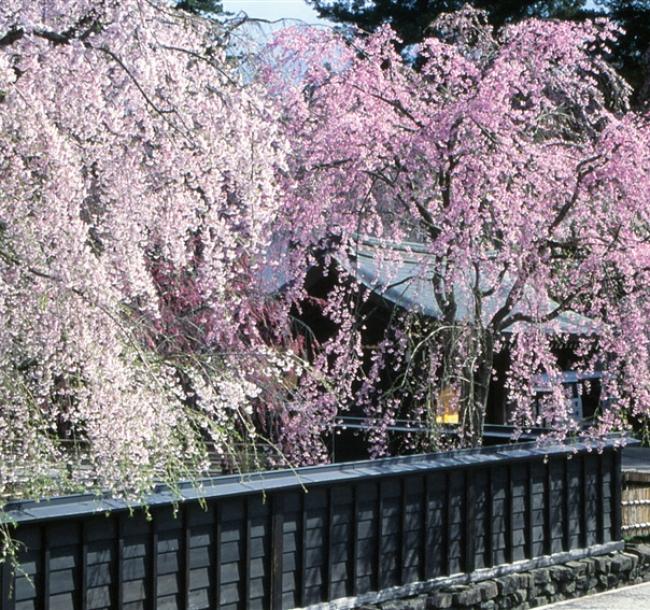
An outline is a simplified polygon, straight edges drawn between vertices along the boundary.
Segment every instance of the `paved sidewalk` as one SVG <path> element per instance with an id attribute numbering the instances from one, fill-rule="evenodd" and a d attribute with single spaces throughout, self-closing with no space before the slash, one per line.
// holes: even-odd
<path id="1" fill-rule="evenodd" d="M 548 610 L 554 609 L 561 610 L 646 610 L 650 609 L 650 583 L 643 583 L 643 584 L 624 587 L 607 592 L 581 598 L 544 606 L 541 609 Z"/>

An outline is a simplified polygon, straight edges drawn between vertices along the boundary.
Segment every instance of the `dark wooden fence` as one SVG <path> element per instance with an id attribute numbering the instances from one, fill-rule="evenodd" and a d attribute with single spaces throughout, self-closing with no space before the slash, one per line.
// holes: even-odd
<path id="1" fill-rule="evenodd" d="M 7 510 L 17 524 L 15 535 L 24 546 L 20 554 L 23 573 L 13 574 L 5 564 L 0 581 L 0 610 L 203 609 L 236 610 L 273 610 L 307 606 L 347 597 L 349 606 L 369 592 L 461 573 L 480 573 L 482 569 L 588 547 L 604 552 L 609 542 L 621 539 L 621 498 L 620 453 L 610 442 L 602 453 L 587 452 L 584 446 L 538 448 L 531 444 L 353 463 L 236 477 L 220 477 L 204 482 L 203 488 L 181 487 L 182 502 L 175 508 L 172 493 L 162 488 L 149 499 L 149 517 L 140 508 L 130 512 L 122 502 L 84 497 L 62 498 L 46 502 L 13 504 Z"/>

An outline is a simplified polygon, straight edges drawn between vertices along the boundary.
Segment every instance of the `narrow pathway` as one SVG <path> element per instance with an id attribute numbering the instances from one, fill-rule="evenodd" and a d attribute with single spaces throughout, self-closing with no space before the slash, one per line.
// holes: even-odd
<path id="1" fill-rule="evenodd" d="M 553 609 L 562 610 L 650 610 L 650 582 L 618 589 L 603 593 L 549 605 L 543 606 L 543 610 L 549 610 Z"/>

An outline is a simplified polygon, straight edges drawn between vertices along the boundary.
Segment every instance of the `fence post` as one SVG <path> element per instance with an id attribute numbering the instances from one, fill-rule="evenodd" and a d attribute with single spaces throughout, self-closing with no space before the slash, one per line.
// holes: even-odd
<path id="1" fill-rule="evenodd" d="M 604 453 L 602 452 L 597 455 L 598 459 L 597 494 L 597 505 L 596 509 L 597 529 L 597 542 L 602 545 L 605 542 L 604 529 L 604 520 L 603 516 L 605 507 L 603 479 L 604 479 Z"/>
<path id="2" fill-rule="evenodd" d="M 158 529 L 158 520 L 156 512 L 152 511 L 151 516 L 150 549 L 149 567 L 151 575 L 151 579 L 149 586 L 150 599 L 149 608 L 152 610 L 156 609 L 158 594 L 157 590 L 158 586 L 158 540 L 159 536 Z M 179 587 L 179 595 L 184 595 L 184 591 L 183 587 Z"/>
<path id="3" fill-rule="evenodd" d="M 326 542 L 324 546 L 325 554 L 325 584 L 324 591 L 326 600 L 332 599 L 333 558 L 333 539 L 334 517 L 334 487 L 329 487 L 327 491 L 326 500 L 326 511 L 327 517 L 324 529 L 326 528 Z"/>
<path id="4" fill-rule="evenodd" d="M 585 452 L 581 457 L 580 482 L 580 546 L 584 548 L 588 547 L 588 500 L 588 487 L 587 464 L 587 454 Z"/>
<path id="5" fill-rule="evenodd" d="M 351 586 L 350 591 L 353 596 L 356 596 L 358 592 L 358 565 L 359 543 L 358 521 L 359 509 L 359 492 L 358 485 L 353 485 L 353 507 L 352 528 L 353 532 L 352 547 Z"/>
<path id="6" fill-rule="evenodd" d="M 506 480 L 506 507 L 505 524 L 506 528 L 505 537 L 505 557 L 507 563 L 512 563 L 514 559 L 513 550 L 513 540 L 514 536 L 513 527 L 513 485 L 513 468 L 511 464 L 508 464 L 504 467 L 507 469 Z"/>
<path id="7" fill-rule="evenodd" d="M 0 566 L 0 610 L 13 610 L 15 606 L 15 580 L 13 577 L 13 566 L 10 565 L 10 559 L 7 558 Z"/>
<path id="8" fill-rule="evenodd" d="M 464 564 L 465 572 L 470 573 L 475 570 L 475 519 L 474 488 L 474 482 L 473 469 L 469 469 L 465 472 L 464 481 L 465 529 L 464 543 Z"/>
<path id="9" fill-rule="evenodd" d="M 400 540 L 398 546 L 399 552 L 398 575 L 398 584 L 401 585 L 406 584 L 406 568 L 405 563 L 407 554 L 406 541 L 407 511 L 407 487 L 405 478 L 401 478 L 399 482 L 401 495 L 400 512 Z"/>
<path id="10" fill-rule="evenodd" d="M 527 475 L 525 509 L 525 517 L 524 521 L 526 530 L 525 531 L 525 546 L 526 544 L 525 555 L 527 558 L 532 559 L 534 555 L 534 499 L 533 468 L 533 463 L 529 461 L 526 469 Z"/>
<path id="11" fill-rule="evenodd" d="M 240 565 L 243 565 L 244 571 L 244 593 L 243 597 L 245 601 L 245 608 L 250 608 L 251 582 L 251 511 L 250 509 L 251 499 L 249 495 L 244 498 L 244 542 L 243 561 L 240 561 Z"/>
<path id="12" fill-rule="evenodd" d="M 271 610 L 282 610 L 282 590 L 283 568 L 282 564 L 283 548 L 283 510 L 284 508 L 282 496 L 278 494 L 272 497 L 270 506 L 271 510 L 271 547 L 272 551 L 270 564 Z"/>
<path id="13" fill-rule="evenodd" d="M 382 589 L 384 585 L 383 574 L 383 561 L 382 549 L 383 527 L 383 514 L 384 510 L 383 493 L 383 487 L 381 479 L 377 484 L 377 516 L 376 529 L 375 566 L 376 590 L 378 591 Z"/>
<path id="14" fill-rule="evenodd" d="M 621 540 L 622 536 L 622 481 L 621 468 L 622 464 L 621 455 L 621 451 L 618 447 L 613 449 L 613 470 L 611 478 L 612 484 L 612 491 L 611 495 L 612 499 L 612 540 L 616 541 Z"/>
<path id="15" fill-rule="evenodd" d="M 214 567 L 213 576 L 214 580 L 213 595 L 213 607 L 217 610 L 219 609 L 221 600 L 221 558 L 222 554 L 221 543 L 221 507 L 216 501 L 212 508 L 214 519 L 214 551 L 213 555 L 214 563 Z"/>
<path id="16" fill-rule="evenodd" d="M 182 590 L 181 603 L 181 607 L 186 610 L 190 610 L 190 589 L 191 567 L 191 535 L 190 513 L 188 505 L 179 505 L 179 517 L 181 525 L 181 548 L 179 549 L 180 559 L 180 575 Z"/>
<path id="17" fill-rule="evenodd" d="M 450 539 L 452 510 L 452 492 L 451 494 L 452 476 L 451 471 L 447 471 L 445 479 L 445 494 L 444 521 L 445 526 L 443 539 L 444 541 L 444 556 L 445 574 L 448 575 L 452 574 L 450 551 Z"/>
<path id="18" fill-rule="evenodd" d="M 81 610 L 87 610 L 87 594 L 88 588 L 87 583 L 88 561 L 87 522 L 83 519 L 80 524 L 81 530 L 81 557 L 79 579 L 79 585 L 80 589 L 78 593 L 79 606 Z"/>
<path id="19" fill-rule="evenodd" d="M 40 594 L 41 600 L 41 606 L 42 610 L 49 610 L 50 604 L 50 554 L 49 541 L 47 533 L 48 527 L 47 525 L 43 525 L 41 529 L 42 534 L 41 537 L 41 564 L 42 568 Z"/>
<path id="20" fill-rule="evenodd" d="M 544 554 L 548 555 L 552 555 L 552 503 L 550 458 L 547 454 L 545 457 L 544 472 L 544 541 Z"/>
<path id="21" fill-rule="evenodd" d="M 489 467 L 487 471 L 486 502 L 486 522 L 487 529 L 485 539 L 485 551 L 486 567 L 492 567 L 494 564 L 494 517 L 493 468 Z"/>
<path id="22" fill-rule="evenodd" d="M 423 513 L 422 517 L 423 527 L 423 533 L 421 541 L 422 561 L 422 568 L 420 573 L 423 581 L 431 577 L 432 569 L 431 555 L 433 550 L 432 546 L 429 542 L 430 536 L 431 524 L 429 508 L 429 500 L 431 493 L 430 475 L 425 474 L 423 478 L 423 492 L 422 505 Z"/>

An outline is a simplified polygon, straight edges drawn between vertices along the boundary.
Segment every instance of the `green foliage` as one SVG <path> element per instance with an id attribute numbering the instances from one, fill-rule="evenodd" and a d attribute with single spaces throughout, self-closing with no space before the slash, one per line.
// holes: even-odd
<path id="1" fill-rule="evenodd" d="M 587 0 L 329 0 L 306 0 L 324 17 L 340 23 L 355 24 L 365 31 L 372 31 L 382 24 L 390 23 L 407 46 L 421 41 L 429 25 L 439 14 L 456 10 L 468 3 L 487 12 L 490 23 L 495 26 L 516 22 L 528 17 L 580 20 L 597 17 L 608 16 L 625 31 L 613 49 L 612 61 L 635 90 L 635 103 L 641 104 L 650 102 L 650 0 L 596 0 L 596 9 L 589 8 Z"/>
<path id="2" fill-rule="evenodd" d="M 335 21 L 354 24 L 370 32 L 383 23 L 390 23 L 403 40 L 406 45 L 418 42 L 424 37 L 426 29 L 439 14 L 457 10 L 468 3 L 487 12 L 492 24 L 498 26 L 511 22 L 515 22 L 527 17 L 558 18 L 575 18 L 583 12 L 586 0 L 474 0 L 470 2 L 466 0 L 307 0 L 322 16 Z"/>
<path id="3" fill-rule="evenodd" d="M 223 12 L 222 0 L 182 0 L 176 3 L 176 8 L 195 14 L 217 14 Z"/>
<path id="4" fill-rule="evenodd" d="M 635 92 L 635 102 L 640 105 L 650 105 L 650 0 L 597 0 L 600 9 L 608 14 L 610 18 L 623 28 L 624 32 L 618 41 L 613 51 L 613 60 L 617 67 L 633 87 Z"/>

